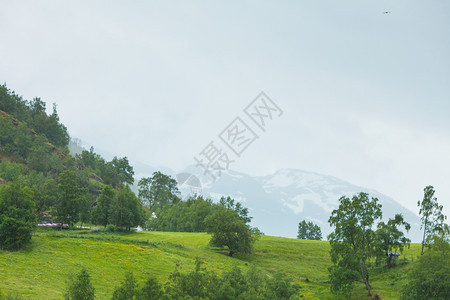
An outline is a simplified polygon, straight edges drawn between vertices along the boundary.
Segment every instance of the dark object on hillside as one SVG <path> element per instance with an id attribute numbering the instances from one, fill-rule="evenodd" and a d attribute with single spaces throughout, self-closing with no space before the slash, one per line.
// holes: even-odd
<path id="1" fill-rule="evenodd" d="M 372 299 L 376 300 L 379 300 L 380 298 L 378 294 L 375 294 L 374 298 Z"/>
<path id="2" fill-rule="evenodd" d="M 392 266 L 391 262 L 393 258 L 397 259 L 400 255 L 400 253 L 398 252 L 388 252 L 387 255 L 388 257 L 387 268 L 391 268 Z"/>

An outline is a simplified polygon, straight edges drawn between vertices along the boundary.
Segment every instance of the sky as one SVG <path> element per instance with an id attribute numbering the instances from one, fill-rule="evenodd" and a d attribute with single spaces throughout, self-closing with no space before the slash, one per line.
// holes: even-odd
<path id="1" fill-rule="evenodd" d="M 195 163 L 194 159 L 212 140 L 235 160 L 229 168 L 253 175 L 266 175 L 283 168 L 295 168 L 334 176 L 388 195 L 415 212 L 425 186 L 433 185 L 446 214 L 450 214 L 450 1 L 425 1 L 98 1 L 2 1 L 0 13 L 0 81 L 27 99 L 38 97 L 49 104 L 56 102 L 61 121 L 68 127 L 70 135 L 100 149 L 154 166 L 163 166 L 178 170 Z M 259 136 L 237 158 L 218 137 L 237 116 Z M 266 122 L 267 126 L 263 132 L 243 111 L 262 90 L 283 111 Z"/>

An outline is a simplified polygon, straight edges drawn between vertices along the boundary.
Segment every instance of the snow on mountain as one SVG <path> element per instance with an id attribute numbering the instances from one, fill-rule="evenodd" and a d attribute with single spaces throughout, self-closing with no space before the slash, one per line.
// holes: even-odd
<path id="1" fill-rule="evenodd" d="M 302 220 L 311 221 L 321 226 L 324 240 L 331 231 L 328 222 L 332 210 L 338 207 L 338 199 L 342 196 L 352 196 L 360 192 L 366 192 L 372 197 L 377 197 L 382 205 L 383 215 L 383 220 L 393 217 L 397 213 L 402 213 L 405 218 L 412 226 L 409 236 L 414 242 L 420 241 L 420 220 L 418 216 L 389 197 L 374 190 L 360 187 L 334 177 L 295 169 L 282 169 L 272 174 L 264 176 L 251 176 L 244 173 L 229 170 L 221 175 L 216 182 L 206 181 L 200 169 L 191 165 L 182 172 L 194 174 L 202 181 L 201 191 L 204 196 L 217 200 L 224 196 L 230 196 L 241 203 L 249 209 L 250 214 L 253 218 L 252 224 L 268 235 L 296 238 L 298 223 Z M 146 174 L 151 168 L 141 171 L 138 166 L 136 173 L 146 177 L 152 174 Z M 170 172 L 166 169 L 167 174 L 176 178 L 177 172 Z M 190 191 L 185 188 L 181 191 L 184 196 Z"/>

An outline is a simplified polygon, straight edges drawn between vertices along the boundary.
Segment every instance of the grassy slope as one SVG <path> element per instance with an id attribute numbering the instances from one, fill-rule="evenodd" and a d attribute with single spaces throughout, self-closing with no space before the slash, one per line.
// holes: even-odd
<path id="1" fill-rule="evenodd" d="M 107 299 L 111 297 L 114 288 L 123 278 L 126 271 L 132 270 L 140 283 L 150 274 L 156 276 L 161 282 L 165 282 L 177 263 L 181 264 L 185 270 L 193 268 L 196 256 L 202 258 L 207 268 L 221 272 L 237 265 L 245 271 L 252 264 L 270 273 L 280 271 L 289 275 L 302 286 L 301 294 L 306 298 L 314 298 L 329 299 L 333 298 L 329 291 L 327 269 L 330 264 L 328 253 L 329 243 L 322 241 L 310 241 L 264 236 L 255 245 L 255 253 L 250 257 L 239 257 L 231 258 L 225 255 L 226 251 L 212 248 L 208 245 L 209 235 L 202 233 L 141 232 L 129 234 L 104 234 L 81 231 L 60 232 L 56 231 L 40 231 L 35 234 L 32 244 L 26 249 L 15 253 L 0 252 L 0 290 L 6 293 L 16 293 L 32 299 L 62 299 L 65 285 L 69 272 L 76 272 L 83 266 L 87 268 L 91 275 L 98 299 Z M 389 299 L 395 299 L 403 282 L 404 274 L 411 264 L 388 270 L 381 268 L 371 278 L 374 291 Z M 420 245 L 414 245 L 401 256 L 410 259 L 420 254 Z M 355 286 L 354 299 L 362 299 L 366 294 L 363 284 Z M 307 277 L 309 282 L 304 282 Z"/>

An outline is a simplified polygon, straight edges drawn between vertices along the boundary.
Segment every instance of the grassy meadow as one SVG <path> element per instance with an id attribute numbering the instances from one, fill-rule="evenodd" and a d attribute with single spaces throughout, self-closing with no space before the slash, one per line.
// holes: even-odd
<path id="1" fill-rule="evenodd" d="M 110 299 L 114 289 L 124 277 L 125 272 L 132 270 L 140 284 L 150 275 L 154 275 L 161 283 L 165 283 L 177 264 L 181 265 L 182 270 L 193 270 L 196 257 L 203 259 L 205 268 L 214 270 L 220 273 L 237 265 L 245 272 L 252 264 L 270 275 L 280 270 L 302 286 L 300 293 L 305 299 L 332 299 L 336 298 L 329 291 L 327 267 L 331 264 L 329 257 L 329 243 L 325 241 L 310 241 L 267 236 L 263 236 L 255 244 L 254 254 L 250 256 L 236 256 L 232 258 L 227 256 L 227 251 L 211 247 L 209 243 L 210 236 L 205 233 L 140 232 L 125 234 L 85 230 L 71 231 L 63 231 L 39 229 L 34 235 L 31 244 L 23 250 L 16 252 L 0 251 L 0 290 L 5 294 L 16 294 L 28 299 L 62 299 L 69 274 L 78 272 L 82 267 L 86 267 L 90 273 L 92 282 L 96 290 L 97 299 Z M 406 271 L 411 267 L 411 263 L 404 263 L 416 259 L 420 254 L 420 245 L 413 244 L 410 249 L 406 249 L 400 257 L 400 263 L 397 267 L 390 269 L 379 267 L 370 275 L 374 293 L 378 293 L 384 299 L 396 299 L 404 282 Z M 355 286 L 352 299 L 367 299 L 364 284 L 360 283 Z"/>

